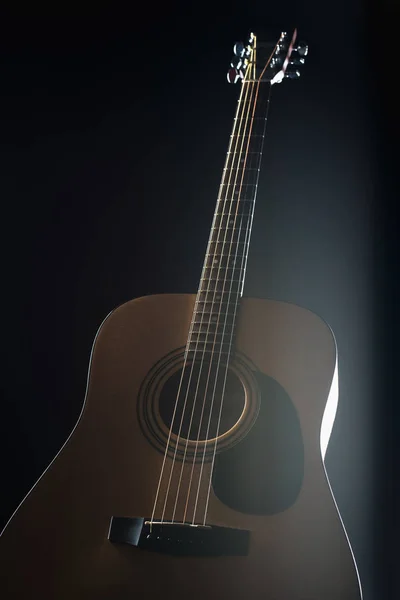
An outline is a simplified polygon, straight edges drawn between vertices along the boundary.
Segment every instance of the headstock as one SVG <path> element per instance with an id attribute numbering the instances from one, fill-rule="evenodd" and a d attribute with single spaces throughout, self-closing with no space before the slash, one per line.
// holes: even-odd
<path id="1" fill-rule="evenodd" d="M 256 81 L 268 82 L 272 85 L 281 82 L 284 78 L 295 79 L 300 77 L 300 69 L 303 64 L 308 53 L 308 47 L 304 42 L 296 43 L 297 31 L 295 28 L 291 38 L 286 32 L 282 32 L 277 42 L 273 44 L 258 41 L 255 34 L 251 33 L 246 43 L 238 42 L 234 44 L 234 55 L 227 76 L 229 83 Z"/>

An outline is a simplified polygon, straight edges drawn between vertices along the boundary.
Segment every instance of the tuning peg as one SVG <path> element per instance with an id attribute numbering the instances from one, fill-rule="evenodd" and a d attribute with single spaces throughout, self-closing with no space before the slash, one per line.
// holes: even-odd
<path id="1" fill-rule="evenodd" d="M 305 63 L 305 59 L 304 58 L 296 57 L 291 57 L 290 61 L 289 62 L 290 65 L 294 65 L 297 66 L 302 65 Z"/>
<path id="2" fill-rule="evenodd" d="M 244 57 L 250 57 L 252 52 L 252 46 L 249 44 L 247 44 L 244 49 Z"/>
<path id="3" fill-rule="evenodd" d="M 227 79 L 229 83 L 236 83 L 241 79 L 243 79 L 243 73 L 237 69 L 235 68 L 230 68 L 227 74 Z"/>
<path id="4" fill-rule="evenodd" d="M 297 79 L 300 77 L 300 73 L 297 69 L 296 71 L 287 70 L 285 73 L 285 78 L 293 79 Z"/>
<path id="5" fill-rule="evenodd" d="M 242 68 L 243 64 L 243 63 L 242 59 L 236 56 L 235 55 L 232 59 L 230 64 L 232 68 L 238 69 Z"/>
<path id="6" fill-rule="evenodd" d="M 240 58 L 242 58 L 244 55 L 245 51 L 244 44 L 241 42 L 236 42 L 233 49 L 235 55 Z"/>
<path id="7" fill-rule="evenodd" d="M 273 57 L 271 60 L 271 65 L 272 67 L 276 67 L 282 64 L 283 62 L 283 56 L 276 56 L 278 57 Z"/>
<path id="8" fill-rule="evenodd" d="M 302 42 L 300 42 L 293 50 L 299 54 L 299 56 L 303 57 L 307 55 L 308 53 L 308 46 L 306 43 Z"/>
<path id="9" fill-rule="evenodd" d="M 284 51 L 286 54 L 287 48 L 287 43 L 284 41 L 282 41 L 276 45 L 275 55 L 281 55 Z"/>

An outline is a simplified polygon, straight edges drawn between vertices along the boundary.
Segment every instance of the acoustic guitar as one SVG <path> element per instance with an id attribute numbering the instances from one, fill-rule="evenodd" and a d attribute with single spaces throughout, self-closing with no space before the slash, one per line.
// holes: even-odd
<path id="1" fill-rule="evenodd" d="M 331 329 L 318 315 L 290 303 L 242 297 L 268 109 L 272 85 L 297 77 L 307 54 L 307 45 L 296 42 L 297 31 L 281 34 L 275 44 L 261 43 L 254 34 L 236 45 L 227 81 L 239 84 L 240 92 L 198 291 L 195 295 L 176 294 L 152 295 L 131 300 L 110 313 L 100 326 L 93 344 L 85 400 L 79 420 L 65 444 L 12 516 L 1 536 L 1 596 L 3 600 L 120 600 L 172 598 L 182 600 L 361 600 L 361 589 L 354 557 L 325 472 L 324 458 L 338 400 L 337 348 Z"/>

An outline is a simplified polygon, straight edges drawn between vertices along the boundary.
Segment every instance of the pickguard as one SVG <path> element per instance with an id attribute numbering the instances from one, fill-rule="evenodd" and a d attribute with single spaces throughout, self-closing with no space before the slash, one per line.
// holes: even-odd
<path id="1" fill-rule="evenodd" d="M 230 508 L 243 513 L 259 515 L 271 515 L 285 510 L 293 504 L 298 496 L 302 485 L 304 470 L 304 451 L 300 424 L 296 410 L 289 396 L 279 383 L 267 375 L 257 372 L 255 374 L 261 393 L 260 409 L 256 420 L 246 437 L 234 446 L 216 455 L 212 482 L 215 495 Z"/>

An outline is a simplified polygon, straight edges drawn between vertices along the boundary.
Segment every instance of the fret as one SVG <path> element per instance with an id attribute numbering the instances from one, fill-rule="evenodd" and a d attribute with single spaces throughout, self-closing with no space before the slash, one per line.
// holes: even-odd
<path id="1" fill-rule="evenodd" d="M 204 276 L 210 276 L 209 272 L 205 275 L 204 270 L 213 268 L 220 269 L 221 276 L 225 276 L 226 269 L 239 269 L 239 274 L 245 261 L 246 257 L 245 255 L 237 255 L 237 256 L 226 253 L 226 255 L 217 255 L 211 254 L 207 254 L 206 257 L 203 268 L 203 277 Z"/>
<path id="2" fill-rule="evenodd" d="M 242 134 L 244 133 L 233 134 L 229 137 L 234 138 L 241 138 L 245 140 L 249 138 L 252 139 L 264 138 L 264 134 L 260 134 L 258 133 L 256 134 L 252 132 L 250 133 L 249 132 Z"/>
<path id="3" fill-rule="evenodd" d="M 241 184 L 239 180 L 237 183 L 227 184 L 224 183 L 220 185 L 220 192 L 216 200 L 220 203 L 222 202 L 225 204 L 230 201 L 236 209 L 237 205 L 255 202 L 255 195 L 257 184 L 247 184 L 245 181 Z M 247 189 L 248 186 L 252 189 Z"/>
<path id="4" fill-rule="evenodd" d="M 226 244 L 225 249 L 224 247 L 224 252 L 217 252 L 213 253 L 211 248 L 208 248 L 212 251 L 208 254 L 211 256 L 220 256 L 224 259 L 223 260 L 231 258 L 235 261 L 236 258 L 236 263 L 243 258 L 245 259 L 246 257 L 246 253 L 242 252 L 237 252 L 237 253 L 234 251 L 230 252 L 229 244 Z M 219 244 L 221 242 L 218 242 L 218 246 Z"/>
<path id="5" fill-rule="evenodd" d="M 218 343 L 229 343 L 233 338 L 232 331 L 224 330 L 226 331 L 214 332 L 209 332 L 205 331 L 195 332 L 195 339 L 189 340 L 192 342 L 205 342 L 209 343 L 214 341 Z"/>
<path id="6" fill-rule="evenodd" d="M 247 181 L 242 183 L 239 181 L 240 182 L 228 183 L 221 183 L 221 187 L 224 186 L 222 187 L 235 188 L 233 187 L 239 188 L 240 186 L 243 187 L 250 187 L 254 188 L 257 187 L 257 184 L 248 182 Z"/>
<path id="7" fill-rule="evenodd" d="M 226 215 L 231 218 L 235 216 L 248 216 L 252 214 L 254 207 L 254 202 L 246 202 L 242 203 L 241 200 L 238 205 L 232 204 L 231 205 L 227 202 L 218 201 L 216 209 L 216 215 Z M 235 212 L 229 210 L 230 206 L 237 207 L 237 212 L 233 213 Z"/>
<path id="8" fill-rule="evenodd" d="M 190 341 L 195 341 L 199 339 L 199 336 L 209 336 L 209 340 L 225 340 L 227 335 L 229 340 L 234 337 L 234 325 L 230 324 L 222 325 L 216 329 L 211 329 L 207 327 L 207 324 L 196 324 L 191 331 L 190 337 Z"/>
<path id="9" fill-rule="evenodd" d="M 203 269 L 202 279 L 208 279 L 212 280 L 214 279 L 218 279 L 222 281 L 226 280 L 227 282 L 233 280 L 240 279 L 243 269 L 240 263 L 234 267 L 224 267 L 218 266 L 207 267 Z"/>
<path id="10" fill-rule="evenodd" d="M 228 341 L 222 344 L 217 343 L 213 344 L 202 342 L 198 343 L 194 342 L 188 342 L 187 348 L 187 352 L 199 358 L 206 355 L 210 356 L 218 357 L 221 355 L 227 355 L 233 352 L 233 341 L 228 343 Z"/>
<path id="11" fill-rule="evenodd" d="M 211 241 L 220 242 L 224 242 L 229 247 L 232 242 L 232 244 L 241 243 L 246 243 L 248 237 L 248 233 L 247 227 L 243 226 L 242 228 L 228 228 L 218 227 L 212 228 L 212 232 Z"/>
<path id="12" fill-rule="evenodd" d="M 223 246 L 221 254 L 226 255 L 230 255 L 236 262 L 230 266 L 237 266 L 238 262 L 237 256 L 245 256 L 247 247 L 247 243 L 249 236 L 245 229 L 244 229 L 240 235 L 234 235 L 228 230 L 221 230 L 219 234 L 217 229 L 213 234 L 206 253 L 214 256 L 220 252 L 213 252 L 212 244 L 219 244 Z M 212 264 L 218 266 L 220 263 L 218 258 L 214 258 Z M 207 266 L 210 266 L 211 262 L 207 261 Z"/>
<path id="13" fill-rule="evenodd" d="M 250 205 L 246 207 L 240 207 L 243 208 L 248 208 L 248 210 L 246 211 L 241 210 L 236 213 L 232 213 L 228 211 L 223 211 L 215 213 L 215 220 L 213 224 L 214 227 L 219 226 L 219 223 L 227 223 L 232 220 L 240 218 L 244 218 L 241 221 L 247 223 L 251 217 L 253 213 L 254 206 Z M 215 224 L 218 223 L 218 225 Z"/>
<path id="14" fill-rule="evenodd" d="M 212 287 L 219 292 L 228 291 L 233 287 L 238 286 L 242 283 L 240 279 L 228 279 L 225 281 L 222 279 L 205 277 L 201 277 L 199 280 L 206 283 L 202 283 L 202 286 L 206 285 L 209 290 Z"/>
<path id="15" fill-rule="evenodd" d="M 221 323 L 224 324 L 231 325 L 238 315 L 239 307 L 237 302 L 230 302 L 229 305 L 223 304 L 219 306 L 214 305 L 213 310 L 206 309 L 205 313 L 199 305 L 194 309 L 193 316 L 192 325 L 205 325 L 209 324 L 214 330 L 221 327 Z"/>
<path id="16" fill-rule="evenodd" d="M 241 180 L 237 180 L 233 182 L 225 183 L 226 182 L 221 183 L 220 187 L 228 188 L 228 191 L 231 190 L 235 193 L 236 193 L 248 187 L 252 188 L 256 188 L 257 184 L 256 183 L 252 183 L 245 181 L 241 182 Z M 253 201 L 253 197 L 248 200 Z M 237 199 L 233 198 L 231 199 L 235 200 Z"/>
<path id="17" fill-rule="evenodd" d="M 232 343 L 229 341 L 222 342 L 211 340 L 207 341 L 202 341 L 198 342 L 188 341 L 188 350 L 196 351 L 205 350 L 217 352 L 219 353 L 220 351 L 228 353 L 232 347 Z"/>
<path id="18" fill-rule="evenodd" d="M 244 150 L 242 153 L 233 154 L 229 156 L 223 169 L 230 168 L 237 168 L 244 169 L 245 173 L 250 167 L 255 168 L 259 166 L 261 161 L 261 152 L 257 150 L 251 153 Z"/>
<path id="19" fill-rule="evenodd" d="M 216 209 L 217 209 L 217 214 L 222 214 L 227 215 L 231 218 L 235 219 L 233 218 L 240 216 L 248 216 L 252 214 L 255 204 L 254 199 L 235 199 L 228 197 L 219 197 Z"/>
<path id="20" fill-rule="evenodd" d="M 251 117 L 250 121 L 258 121 L 263 120 L 261 121 L 266 121 L 266 116 L 259 117 L 255 116 L 253 117 Z M 244 119 L 240 118 L 239 119 L 236 117 L 232 120 L 237 121 L 237 120 L 241 121 Z"/>
<path id="21" fill-rule="evenodd" d="M 223 326 L 221 323 L 212 321 L 202 321 L 198 314 L 194 314 L 195 320 L 191 323 L 192 330 L 191 328 L 192 335 L 199 333 L 209 332 L 214 333 L 218 330 L 223 330 Z"/>
<path id="22" fill-rule="evenodd" d="M 235 219 L 229 219 L 226 217 L 216 218 L 210 232 L 211 233 L 210 242 L 222 242 L 226 239 L 226 242 L 237 241 L 240 243 L 244 243 L 247 239 L 250 231 L 250 227 L 252 219 L 252 215 L 244 217 L 242 216 L 236 219 L 236 223 L 230 223 Z"/>
<path id="23" fill-rule="evenodd" d="M 234 219 L 230 219 L 225 226 L 221 224 L 215 227 L 211 227 L 212 237 L 220 240 L 227 239 L 235 239 L 243 241 L 246 241 L 248 234 L 248 220 L 244 224 L 241 219 L 235 223 L 230 223 Z"/>
<path id="24" fill-rule="evenodd" d="M 250 139 L 249 145 L 246 139 L 243 144 L 237 144 L 235 141 L 233 145 L 238 151 L 231 155 L 228 155 L 227 162 L 236 163 L 236 164 L 243 160 L 247 158 L 247 164 L 250 160 L 254 164 L 259 164 L 262 152 L 263 141 L 262 137 L 258 139 Z"/>
<path id="25" fill-rule="evenodd" d="M 231 344 L 227 343 L 221 346 L 205 345 L 203 344 L 196 346 L 196 344 L 189 343 L 187 349 L 188 355 L 200 355 L 201 356 L 207 354 L 208 356 L 212 356 L 216 358 L 220 356 L 225 356 L 233 354 L 233 348 Z"/>
<path id="26" fill-rule="evenodd" d="M 253 203 L 255 200 L 255 195 L 253 190 L 250 190 L 250 195 L 248 195 L 248 191 L 246 190 L 247 184 L 245 183 L 241 184 L 239 180 L 239 182 L 229 184 L 221 183 L 220 187 L 221 189 L 217 201 L 226 203 L 227 201 L 232 202 L 232 205 L 236 207 L 238 204 Z"/>
<path id="27" fill-rule="evenodd" d="M 225 303 L 217 301 L 207 300 L 209 301 L 196 301 L 194 312 L 195 312 L 201 315 L 226 314 L 236 314 L 237 310 L 237 303 L 232 301 Z"/>
<path id="28" fill-rule="evenodd" d="M 238 306 L 236 302 L 231 301 L 224 303 L 220 301 L 204 300 L 196 301 L 195 312 L 201 315 L 226 314 L 236 314 Z"/>
<path id="29" fill-rule="evenodd" d="M 237 235 L 238 236 L 242 234 L 247 234 L 247 230 L 244 227 L 244 225 L 241 225 L 241 221 L 236 219 L 236 223 L 234 219 L 231 219 L 227 222 L 225 227 L 221 226 L 215 226 L 210 229 L 213 231 L 227 231 L 232 232 L 233 235 Z"/>
<path id="30" fill-rule="evenodd" d="M 263 145 L 264 139 L 264 135 L 251 135 L 250 138 L 247 134 L 244 138 L 242 135 L 237 136 L 235 135 L 232 140 L 232 144 L 243 156 L 247 155 L 248 151 L 256 152 L 261 153 Z"/>
<path id="31" fill-rule="evenodd" d="M 193 351 L 197 350 L 197 351 L 206 349 L 210 351 L 215 350 L 213 351 L 218 352 L 221 350 L 228 353 L 232 345 L 231 339 L 224 342 L 215 341 L 210 339 L 209 341 L 193 342 L 189 341 L 188 345 L 188 349 Z"/>
<path id="32" fill-rule="evenodd" d="M 248 156 L 255 156 L 259 157 L 261 153 L 260 151 L 247 151 L 246 154 Z M 243 151 L 228 151 L 227 153 L 228 157 L 230 155 L 234 156 L 239 155 L 243 155 Z"/>
<path id="33" fill-rule="evenodd" d="M 241 207 L 246 207 L 246 205 L 253 205 L 255 202 L 255 193 L 252 192 L 250 196 L 248 194 L 246 190 L 244 185 L 241 187 L 238 185 L 234 191 L 228 190 L 223 189 L 224 183 L 221 187 L 220 193 L 217 198 L 217 209 L 219 210 L 221 206 L 227 211 L 236 212 L 236 208 L 237 209 Z"/>
<path id="34" fill-rule="evenodd" d="M 210 339 L 221 339 L 224 337 L 229 336 L 229 340 L 233 334 L 233 330 L 235 318 L 230 321 L 230 322 L 223 320 L 219 322 L 217 326 L 213 323 L 206 322 L 200 323 L 197 322 L 193 324 L 190 336 L 192 340 L 195 339 L 201 339 L 208 335 Z M 215 326 L 208 326 L 213 325 Z"/>
<path id="35" fill-rule="evenodd" d="M 236 207 L 237 205 L 248 203 L 254 203 L 255 199 L 255 193 L 253 189 L 249 190 L 244 189 L 248 186 L 246 182 L 236 181 L 238 182 L 229 183 L 221 182 L 220 186 L 221 190 L 217 198 L 217 203 L 223 202 L 224 204 L 228 201 L 233 203 L 231 204 Z M 240 193 L 239 198 L 231 195 L 233 193 L 231 189 L 221 189 L 223 188 L 235 188 L 234 190 L 235 194 Z M 222 190 L 224 193 L 223 195 Z"/>
<path id="36" fill-rule="evenodd" d="M 194 311 L 194 318 L 192 322 L 192 327 L 199 326 L 203 326 L 210 327 L 210 330 L 213 331 L 217 330 L 218 328 L 222 330 L 225 327 L 233 325 L 236 317 L 236 313 L 224 313 L 222 318 L 221 314 L 217 313 L 211 315 L 207 315 L 206 320 L 200 312 Z M 198 329 L 202 332 L 204 330 Z"/>
<path id="37" fill-rule="evenodd" d="M 221 201 L 217 207 L 218 211 L 216 214 L 215 220 L 211 227 L 219 226 L 220 222 L 224 222 L 227 225 L 239 227 L 243 227 L 243 224 L 247 224 L 253 212 L 255 206 L 254 202 L 244 203 L 239 202 L 234 204 L 227 200 L 225 204 Z M 218 225 L 215 224 L 218 220 Z"/>
<path id="38" fill-rule="evenodd" d="M 225 183 L 221 187 L 220 193 L 217 199 L 217 204 L 216 208 L 218 212 L 222 207 L 225 212 L 236 212 L 237 209 L 249 210 L 249 208 L 252 208 L 255 202 L 255 192 L 251 191 L 251 196 L 249 196 L 244 184 L 240 189 L 239 185 L 234 191 L 224 189 Z"/>
<path id="39" fill-rule="evenodd" d="M 238 288 L 240 288 L 242 281 L 233 279 L 225 282 L 218 279 L 201 279 L 201 291 L 210 291 L 227 292 L 231 291 L 232 294 L 237 292 Z"/>
<path id="40" fill-rule="evenodd" d="M 245 257 L 245 254 L 241 255 L 237 254 L 238 255 L 232 255 L 224 253 L 225 254 L 219 253 L 206 253 L 206 257 L 211 257 L 219 262 L 226 261 L 222 264 L 228 265 L 229 261 L 235 262 L 234 261 Z"/>
<path id="41" fill-rule="evenodd" d="M 194 323 L 190 334 L 190 338 L 192 341 L 197 339 L 198 335 L 204 335 L 206 334 L 210 336 L 210 339 L 218 333 L 225 335 L 231 335 L 233 332 L 233 323 L 227 324 L 220 323 L 217 328 L 215 324 L 210 324 L 209 328 L 208 323 Z M 213 327 L 210 325 L 215 325 Z"/>
<path id="42" fill-rule="evenodd" d="M 232 267 L 236 265 L 241 265 L 243 260 L 245 259 L 245 255 L 240 255 L 232 256 L 229 254 L 222 255 L 220 254 L 210 254 L 206 253 L 206 266 L 218 264 L 222 267 L 226 267 L 230 266 Z"/>
<path id="43" fill-rule="evenodd" d="M 189 342 L 189 346 L 187 350 L 188 355 L 195 355 L 201 351 L 201 354 L 205 354 L 213 356 L 223 356 L 232 355 L 234 351 L 233 347 L 229 345 L 229 348 L 222 348 L 224 349 L 219 348 L 201 347 L 196 348 L 196 346 L 192 346 L 192 342 Z"/>
<path id="44" fill-rule="evenodd" d="M 229 255 L 234 259 L 236 258 L 236 266 L 237 264 L 237 256 L 242 256 L 246 254 L 248 236 L 245 229 L 241 235 L 234 235 L 232 236 L 229 230 L 221 230 L 221 233 L 215 232 L 212 237 L 207 249 L 209 254 L 214 256 L 218 254 Z M 218 259 L 214 259 L 214 263 L 217 267 L 219 263 Z M 219 249 L 215 249 L 217 245 Z M 218 250 L 222 250 L 222 252 L 218 252 Z M 208 260 L 208 267 L 210 263 Z"/>
<path id="45" fill-rule="evenodd" d="M 232 165 L 231 167 L 225 167 L 222 172 L 228 171 L 240 173 L 241 170 L 245 172 L 251 172 L 256 171 L 256 172 L 260 171 L 260 168 L 250 167 L 247 166 L 247 161 L 245 166 L 241 165 L 240 163 L 236 165 Z M 243 158 L 243 162 L 244 164 L 244 160 Z"/>
<path id="46" fill-rule="evenodd" d="M 237 207 L 247 203 L 248 202 L 254 202 L 254 196 L 251 198 L 246 198 L 242 196 L 239 197 L 241 198 L 233 198 L 226 196 L 224 197 L 218 197 L 218 200 L 217 198 L 219 204 L 223 203 L 225 207 L 226 207 L 230 202 L 233 207 L 234 208 L 238 208 Z M 238 193 L 240 190 L 238 185 L 238 187 Z M 226 184 L 221 184 L 224 185 Z"/>
<path id="47" fill-rule="evenodd" d="M 233 215 L 229 213 L 221 214 L 217 214 L 214 221 L 213 225 L 213 229 L 228 229 L 233 227 L 234 225 L 243 228 L 248 228 L 251 221 L 252 211 L 247 215 L 239 214 Z"/>
<path id="48" fill-rule="evenodd" d="M 233 240 L 226 241 L 222 240 L 215 241 L 211 240 L 208 247 L 207 252 L 210 254 L 229 254 L 233 255 L 240 254 L 245 254 L 245 242 Z"/>
<path id="49" fill-rule="evenodd" d="M 232 156 L 227 162 L 223 170 L 221 180 L 225 177 L 227 177 L 227 171 L 229 172 L 228 176 L 232 179 L 236 179 L 238 181 L 248 181 L 252 178 L 258 177 L 251 171 L 258 170 L 260 163 L 260 157 L 255 157 L 253 154 L 251 157 L 245 156 L 241 158 L 236 158 Z M 234 174 L 235 170 L 238 173 Z"/>
<path id="50" fill-rule="evenodd" d="M 226 279 L 226 281 L 217 277 L 203 277 L 202 276 L 201 281 L 211 282 L 215 282 L 214 281 L 219 283 L 223 286 L 226 285 L 226 288 L 223 287 L 222 289 L 227 289 L 230 285 L 232 283 L 240 283 L 240 279 Z"/>
<path id="51" fill-rule="evenodd" d="M 198 293 L 198 301 L 215 301 L 213 300 L 219 301 L 225 305 L 230 302 L 234 302 L 238 297 L 237 293 L 229 290 L 222 291 L 208 290 L 203 290 L 201 289 Z"/>
<path id="52" fill-rule="evenodd" d="M 221 335 L 230 335 L 234 333 L 234 328 L 236 321 L 236 315 L 228 315 L 229 318 L 218 321 L 220 322 L 206 321 L 198 321 L 192 322 L 191 327 L 190 333 L 191 339 L 197 339 L 197 336 L 201 334 L 201 335 L 206 334 L 210 336 Z"/>

